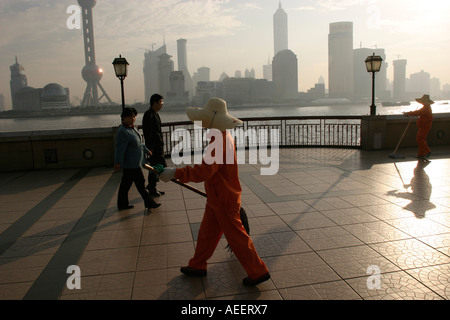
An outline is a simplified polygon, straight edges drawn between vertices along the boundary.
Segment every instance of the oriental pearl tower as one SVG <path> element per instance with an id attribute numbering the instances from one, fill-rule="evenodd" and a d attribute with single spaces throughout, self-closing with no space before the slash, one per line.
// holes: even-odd
<path id="1" fill-rule="evenodd" d="M 84 95 L 82 105 L 83 107 L 90 106 L 98 106 L 101 99 L 104 97 L 111 103 L 113 103 L 100 83 L 104 71 L 98 66 L 96 65 L 95 56 L 94 36 L 93 23 L 92 9 L 96 4 L 97 0 L 77 0 L 82 9 L 83 30 L 85 54 L 85 65 L 82 71 L 82 77 L 88 83 Z M 99 87 L 103 94 L 100 98 L 98 94 L 98 89 Z"/>

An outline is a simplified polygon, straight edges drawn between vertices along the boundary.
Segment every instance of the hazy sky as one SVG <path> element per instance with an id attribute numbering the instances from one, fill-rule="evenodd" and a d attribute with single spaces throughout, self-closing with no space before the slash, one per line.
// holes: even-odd
<path id="1" fill-rule="evenodd" d="M 121 54 L 130 62 L 129 75 L 125 80 L 125 93 L 126 103 L 142 102 L 144 98 L 143 67 L 145 49 L 159 48 L 164 40 L 177 69 L 176 39 L 187 38 L 187 61 L 191 76 L 199 67 L 206 66 L 211 69 L 211 80 L 217 80 L 223 72 L 233 77 L 235 71 L 254 68 L 257 78 L 262 78 L 262 66 L 273 58 L 273 15 L 279 6 L 279 0 L 121 0 L 98 0 L 93 10 L 95 47 L 97 64 L 105 70 L 101 83 L 113 101 L 120 102 L 120 83 L 113 71 L 112 61 Z M 450 0 L 282 0 L 281 5 L 288 15 L 289 47 L 297 56 L 299 69 L 299 91 L 305 91 L 312 87 L 322 75 L 327 85 L 328 73 L 328 40 L 329 22 L 352 21 L 354 25 L 354 47 L 384 48 L 387 56 L 388 76 L 392 81 L 393 75 L 392 61 L 398 58 L 407 59 L 407 76 L 423 70 L 440 79 L 442 85 L 450 82 Z M 0 0 L 0 57 L 0 92 L 5 96 L 6 106 L 10 109 L 10 68 L 16 55 L 25 69 L 29 85 L 38 88 L 54 81 L 70 89 L 72 102 L 77 98 L 82 99 L 86 85 L 80 74 L 84 64 L 84 50 L 82 29 L 69 29 L 66 24 L 71 15 L 66 8 L 79 3 L 75 0 Z"/>

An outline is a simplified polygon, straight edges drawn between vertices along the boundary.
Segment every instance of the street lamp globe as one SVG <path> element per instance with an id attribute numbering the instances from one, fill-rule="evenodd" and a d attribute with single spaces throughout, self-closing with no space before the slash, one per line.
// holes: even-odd
<path id="1" fill-rule="evenodd" d="M 122 80 L 126 77 L 127 77 L 128 70 L 128 66 L 129 64 L 126 59 L 121 57 L 121 55 L 119 55 L 119 58 L 115 58 L 112 64 L 113 64 L 116 76 L 120 79 Z"/>
<path id="2" fill-rule="evenodd" d="M 368 56 L 365 61 L 367 72 L 379 72 L 381 68 L 381 66 L 383 59 L 382 60 L 381 56 L 376 56 L 375 53 L 371 56 Z"/>

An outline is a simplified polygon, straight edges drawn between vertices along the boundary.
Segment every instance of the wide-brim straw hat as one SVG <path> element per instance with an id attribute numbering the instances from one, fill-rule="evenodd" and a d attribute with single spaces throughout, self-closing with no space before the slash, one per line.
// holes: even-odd
<path id="1" fill-rule="evenodd" d="M 434 101 L 431 100 L 429 96 L 430 95 L 425 94 L 420 98 L 416 98 L 415 100 L 420 103 L 424 105 L 429 105 L 434 104 Z"/>
<path id="2" fill-rule="evenodd" d="M 222 99 L 218 98 L 211 98 L 203 108 L 193 107 L 186 108 L 186 113 L 188 118 L 193 122 L 198 121 L 202 121 L 202 127 L 207 128 L 213 128 L 222 131 L 229 129 L 233 129 L 243 123 L 243 121 L 239 119 L 232 116 L 228 113 L 226 101 Z"/>

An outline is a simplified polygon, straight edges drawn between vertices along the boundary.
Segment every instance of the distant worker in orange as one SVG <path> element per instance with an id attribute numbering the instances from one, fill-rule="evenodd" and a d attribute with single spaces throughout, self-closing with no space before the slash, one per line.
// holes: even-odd
<path id="1" fill-rule="evenodd" d="M 206 206 L 198 235 L 198 239 L 194 255 L 190 260 L 187 266 L 182 267 L 180 271 L 188 276 L 204 276 L 207 272 L 207 262 L 214 252 L 223 233 L 231 249 L 249 276 L 243 279 L 243 284 L 247 286 L 254 286 L 269 279 L 270 275 L 267 266 L 260 258 L 250 237 L 245 230 L 240 217 L 241 195 L 242 190 L 240 185 L 237 160 L 234 139 L 228 129 L 233 129 L 243 122 L 229 115 L 225 101 L 218 98 L 211 98 L 204 108 L 186 108 L 187 117 L 193 122 L 201 121 L 204 128 L 209 128 L 212 135 L 210 143 L 201 163 L 181 168 L 165 168 L 160 175 L 160 179 L 166 182 L 174 178 L 184 183 L 191 182 L 204 182 L 207 199 Z"/>
<path id="2" fill-rule="evenodd" d="M 417 123 L 418 129 L 416 139 L 418 145 L 418 149 L 417 158 L 426 159 L 430 157 L 431 151 L 427 143 L 426 139 L 429 132 L 432 126 L 433 117 L 432 112 L 431 105 L 435 103 L 430 99 L 429 95 L 424 94 L 421 98 L 416 98 L 416 101 L 423 105 L 421 109 L 404 113 L 405 116 L 418 116 Z"/>

